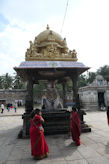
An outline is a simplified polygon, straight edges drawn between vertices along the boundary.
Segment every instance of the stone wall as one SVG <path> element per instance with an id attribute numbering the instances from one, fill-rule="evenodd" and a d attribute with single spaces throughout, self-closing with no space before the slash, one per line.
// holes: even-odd
<path id="1" fill-rule="evenodd" d="M 95 87 L 89 86 L 85 86 L 87 87 L 83 87 L 79 89 L 79 96 L 80 100 L 82 103 L 84 109 L 89 110 L 96 110 L 100 109 L 98 97 L 98 93 L 100 92 L 104 94 L 104 101 L 105 107 L 109 106 L 109 86 Z"/>
<path id="2" fill-rule="evenodd" d="M 80 89 L 79 92 L 79 96 L 80 100 L 82 103 L 83 108 L 87 110 L 95 110 L 99 108 L 98 105 L 98 99 L 97 90 L 94 88 L 89 88 L 87 87 L 83 90 Z"/>
<path id="3" fill-rule="evenodd" d="M 15 101 L 21 101 L 24 105 L 25 103 L 26 90 L 22 89 L 7 90 L 2 89 L 1 91 L 0 89 L 0 103 L 3 102 L 6 104 L 11 103 L 13 104 Z"/>

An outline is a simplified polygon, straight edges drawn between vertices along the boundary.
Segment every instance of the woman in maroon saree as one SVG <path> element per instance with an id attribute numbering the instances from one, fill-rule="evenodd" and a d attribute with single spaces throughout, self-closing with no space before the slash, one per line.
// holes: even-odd
<path id="1" fill-rule="evenodd" d="M 108 105 L 107 112 L 107 122 L 109 126 L 109 107 Z"/>
<path id="2" fill-rule="evenodd" d="M 79 146 L 81 143 L 80 139 L 79 136 L 80 138 L 81 129 L 81 125 L 79 116 L 77 112 L 76 111 L 76 107 L 72 107 L 72 110 L 70 118 L 70 128 L 72 136 L 73 141 L 74 141 L 76 146 Z"/>
<path id="3" fill-rule="evenodd" d="M 38 109 L 34 110 L 31 114 L 31 124 L 30 131 L 31 147 L 31 151 L 32 157 L 33 155 L 35 159 L 41 159 L 45 157 L 47 157 L 49 151 L 48 146 L 46 142 L 44 134 L 44 130 L 42 126 L 42 124 L 44 121 L 44 120 L 41 115 L 41 111 Z"/>

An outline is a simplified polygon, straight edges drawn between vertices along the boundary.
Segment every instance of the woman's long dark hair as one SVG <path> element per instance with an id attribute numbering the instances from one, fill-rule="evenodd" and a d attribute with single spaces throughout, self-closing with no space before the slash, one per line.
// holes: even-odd
<path id="1" fill-rule="evenodd" d="M 34 118 L 35 114 L 36 115 L 37 113 L 38 115 L 41 110 L 37 108 L 31 112 L 30 117 L 31 119 Z"/>
<path id="2" fill-rule="evenodd" d="M 42 111 L 41 110 L 37 108 L 35 110 L 35 114 L 40 114 L 38 113 Z"/>
<path id="3" fill-rule="evenodd" d="M 73 106 L 72 109 L 72 111 L 76 112 L 77 111 L 76 106 Z"/>

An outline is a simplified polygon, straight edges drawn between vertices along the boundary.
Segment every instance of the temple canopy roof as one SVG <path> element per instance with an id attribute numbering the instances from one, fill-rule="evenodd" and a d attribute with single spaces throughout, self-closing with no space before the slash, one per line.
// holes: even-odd
<path id="1" fill-rule="evenodd" d="M 89 67 L 87 67 L 82 63 L 78 62 L 66 61 L 23 61 L 19 66 L 14 68 L 19 75 L 25 80 L 27 80 L 29 75 L 30 76 L 32 77 L 32 76 L 38 80 L 51 80 L 62 79 L 60 80 L 67 78 L 65 77 L 70 77 L 74 74 L 79 75 L 89 69 Z"/>

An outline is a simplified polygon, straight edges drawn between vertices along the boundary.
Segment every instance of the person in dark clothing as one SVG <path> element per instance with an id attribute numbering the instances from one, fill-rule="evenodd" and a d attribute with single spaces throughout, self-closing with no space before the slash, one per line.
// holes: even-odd
<path id="1" fill-rule="evenodd" d="M 107 120 L 109 126 L 109 107 L 108 105 L 107 112 Z"/>
<path id="2" fill-rule="evenodd" d="M 81 128 L 81 122 L 78 114 L 76 110 L 76 109 L 75 105 L 73 108 L 72 106 L 72 110 L 70 118 L 70 128 L 72 136 L 72 140 L 74 141 L 76 146 L 80 146 L 81 142 L 80 140 Z"/>
<path id="3" fill-rule="evenodd" d="M 42 110 L 44 110 L 45 109 L 45 105 L 43 104 L 42 106 Z"/>

